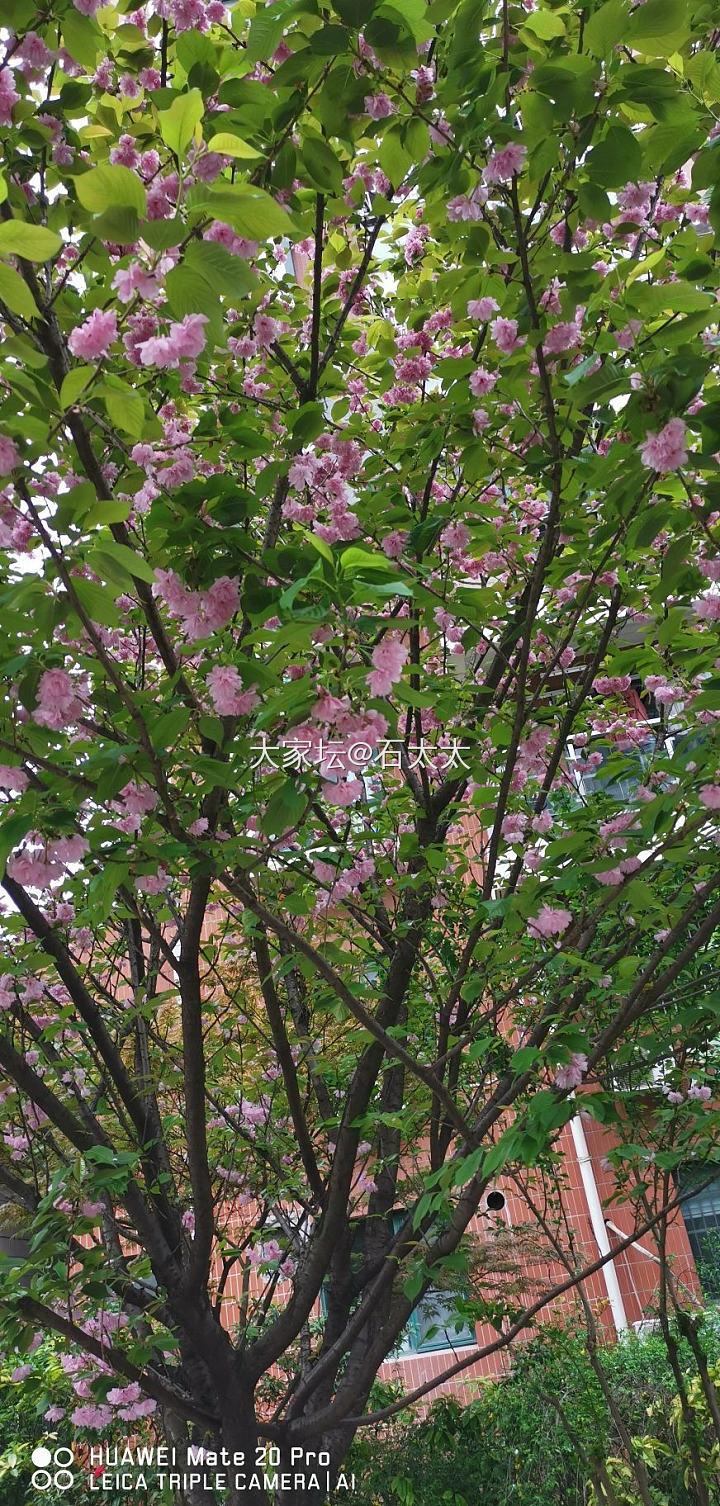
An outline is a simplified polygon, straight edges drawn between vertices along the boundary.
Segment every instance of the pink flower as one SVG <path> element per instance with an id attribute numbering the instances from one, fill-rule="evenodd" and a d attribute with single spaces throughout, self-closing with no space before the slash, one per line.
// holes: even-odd
<path id="1" fill-rule="evenodd" d="M 686 444 L 686 427 L 683 421 L 677 417 L 670 420 L 666 426 L 658 433 L 648 433 L 640 451 L 643 465 L 660 473 L 675 470 L 685 465 L 688 459 Z"/>
<path id="2" fill-rule="evenodd" d="M 398 637 L 385 637 L 374 649 L 371 658 L 373 669 L 366 679 L 372 694 L 379 696 L 388 695 L 393 685 L 401 679 L 402 668 L 408 657 L 408 651 Z"/>
<path id="3" fill-rule="evenodd" d="M 478 221 L 482 218 L 483 207 L 487 200 L 487 189 L 480 182 L 469 194 L 457 196 L 449 201 L 447 208 L 448 219 L 452 222 L 473 222 Z"/>
<path id="4" fill-rule="evenodd" d="M 104 0 L 73 0 L 76 9 L 82 14 L 89 17 L 94 17 Z"/>
<path id="5" fill-rule="evenodd" d="M 573 917 L 570 911 L 544 904 L 536 917 L 532 917 L 528 922 L 528 930 L 531 935 L 537 937 L 551 937 L 562 933 L 571 925 Z"/>
<path id="6" fill-rule="evenodd" d="M 693 599 L 692 605 L 696 615 L 699 619 L 707 621 L 720 621 L 720 594 L 709 593 L 704 596 Z"/>
<path id="7" fill-rule="evenodd" d="M 253 689 L 244 692 L 237 668 L 231 665 L 219 665 L 210 670 L 207 680 L 214 708 L 222 716 L 247 715 L 258 703 L 257 692 Z"/>
<path id="8" fill-rule="evenodd" d="M 712 1095 L 712 1090 L 710 1086 L 706 1084 L 701 1086 L 696 1084 L 692 1084 L 687 1093 L 688 1100 L 696 1100 L 701 1102 L 705 1102 L 709 1101 Z"/>
<path id="9" fill-rule="evenodd" d="M 441 543 L 448 549 L 463 549 L 470 541 L 471 535 L 469 530 L 465 524 L 461 522 L 455 522 L 448 525 L 442 532 L 440 536 Z"/>
<path id="10" fill-rule="evenodd" d="M 117 318 L 115 312 L 111 310 L 106 312 L 96 308 L 81 326 L 72 331 L 68 339 L 68 345 L 72 354 L 80 359 L 91 360 L 101 359 L 106 355 L 111 344 L 117 337 Z"/>
<path id="11" fill-rule="evenodd" d="M 156 276 L 143 267 L 139 262 L 133 260 L 127 268 L 117 268 L 113 278 L 112 285 L 122 303 L 129 303 L 136 293 L 143 299 L 149 298 L 157 291 L 158 285 Z"/>
<path id="12" fill-rule="evenodd" d="M 258 313 L 255 318 L 253 328 L 253 333 L 259 347 L 270 348 L 277 339 L 280 332 L 280 328 L 276 320 L 264 313 Z"/>
<path id="13" fill-rule="evenodd" d="M 32 1373 L 32 1366 L 24 1364 L 15 1368 L 10 1375 L 10 1381 L 13 1383 L 19 1383 L 27 1379 Z"/>
<path id="14" fill-rule="evenodd" d="M 178 323 L 173 324 L 171 328 L 171 335 L 178 357 L 186 359 L 196 359 L 204 349 L 206 341 L 204 326 L 208 323 L 208 316 L 201 314 L 188 314 Z"/>
<path id="15" fill-rule="evenodd" d="M 71 1415 L 71 1421 L 77 1426 L 99 1430 L 107 1427 L 112 1420 L 112 1410 L 109 1406 L 95 1405 L 75 1407 Z M 75 0 L 76 6 L 79 0 Z"/>
<path id="16" fill-rule="evenodd" d="M 82 1216 L 86 1218 L 96 1220 L 100 1218 L 104 1211 L 104 1206 L 102 1202 L 94 1202 L 86 1200 L 82 1203 L 81 1210 Z"/>
<path id="17" fill-rule="evenodd" d="M 503 354 L 510 355 L 525 342 L 517 338 L 517 320 L 498 317 L 491 322 L 490 332 L 498 348 Z"/>
<path id="18" fill-rule="evenodd" d="M 706 808 L 711 810 L 720 809 L 720 784 L 709 784 L 702 787 L 699 793 L 699 800 Z"/>
<path id="19" fill-rule="evenodd" d="M 558 1067 L 555 1073 L 554 1086 L 561 1090 L 572 1090 L 580 1084 L 587 1069 L 588 1061 L 586 1054 L 576 1052 L 571 1055 L 570 1063 Z"/>
<path id="20" fill-rule="evenodd" d="M 38 724 L 54 730 L 60 730 L 76 720 L 83 710 L 82 704 L 76 693 L 76 685 L 67 671 L 58 668 L 48 670 L 43 673 L 38 684 L 37 701 L 33 714 L 33 720 Z"/>
<path id="21" fill-rule="evenodd" d="M 23 769 L 15 766 L 0 765 L 0 788 L 13 793 L 22 793 L 28 788 L 29 778 Z"/>
<path id="22" fill-rule="evenodd" d="M 558 323 L 549 329 L 543 343 L 544 351 L 549 354 L 559 354 L 577 347 L 581 339 L 581 331 L 579 325 L 574 321 Z"/>
<path id="23" fill-rule="evenodd" d="M 386 93 L 380 93 L 374 95 L 366 96 L 364 100 L 364 109 L 366 114 L 370 116 L 373 120 L 379 120 L 387 117 L 395 113 L 395 106 Z"/>
<path id="24" fill-rule="evenodd" d="M 16 446 L 13 440 L 6 436 L 0 434 L 0 475 L 7 475 L 20 464 L 20 456 Z"/>
<path id="25" fill-rule="evenodd" d="M 470 391 L 474 397 L 480 397 L 488 395 L 497 383 L 498 378 L 497 374 L 490 372 L 480 365 L 471 375 L 469 381 Z"/>
<path id="26" fill-rule="evenodd" d="M 7 67 L 3 67 L 0 71 L 0 125 L 9 127 L 12 123 L 12 107 L 19 101 L 20 96 L 14 88 L 12 71 Z"/>
<path id="27" fill-rule="evenodd" d="M 491 157 L 483 173 L 485 181 L 492 184 L 507 181 L 520 172 L 524 165 L 527 153 L 525 146 L 519 143 L 508 143 Z"/>
<path id="28" fill-rule="evenodd" d="M 195 360 L 204 348 L 206 340 L 204 326 L 208 321 L 207 315 L 199 314 L 188 314 L 178 323 L 173 323 L 168 334 L 164 336 L 153 336 L 137 345 L 142 366 L 156 366 L 160 368 L 173 368 L 178 366 L 181 359 Z"/>
<path id="29" fill-rule="evenodd" d="M 470 300 L 467 305 L 467 313 L 469 317 L 483 321 L 488 321 L 498 309 L 499 305 L 495 299 L 491 297 L 484 297 L 479 299 Z"/>

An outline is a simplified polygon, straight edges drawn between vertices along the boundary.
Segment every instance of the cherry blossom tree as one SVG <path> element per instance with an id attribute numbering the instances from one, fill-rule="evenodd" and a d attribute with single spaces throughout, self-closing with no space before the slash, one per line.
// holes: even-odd
<path id="1" fill-rule="evenodd" d="M 28 1258 L 2 1275 L 3 1343 L 20 1357 L 47 1330 L 67 1341 L 80 1430 L 153 1415 L 169 1434 L 252 1454 L 259 1437 L 281 1450 L 325 1448 L 338 1471 L 381 1367 L 428 1288 L 468 1258 L 466 1232 L 492 1179 L 537 1165 L 574 1111 L 572 1095 L 617 1132 L 620 1167 L 628 1119 L 609 1063 L 641 1053 L 657 1067 L 656 1133 L 670 1158 L 706 1157 L 717 1129 L 709 1048 L 717 1030 L 711 940 L 720 912 L 717 857 L 720 573 L 717 233 L 720 228 L 720 86 L 712 5 L 674 0 L 501 4 L 493 0 L 239 0 L 5 1 L 0 59 L 0 234 L 3 701 L 0 727 L 3 891 L 0 1056 L 5 1128 L 0 1183 L 26 1214 Z M 477 1296 L 469 1317 L 498 1316 Z M 236 1499 L 265 1502 L 263 1484 Z"/>

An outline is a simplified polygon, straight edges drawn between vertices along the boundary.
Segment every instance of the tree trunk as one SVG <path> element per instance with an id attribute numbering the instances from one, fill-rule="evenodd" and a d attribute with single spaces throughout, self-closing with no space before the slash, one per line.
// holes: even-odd
<path id="1" fill-rule="evenodd" d="M 226 1506 L 269 1506 L 271 1498 L 264 1484 L 264 1476 L 274 1472 L 265 1468 L 262 1458 L 267 1457 L 266 1445 L 259 1443 L 252 1389 L 236 1377 L 229 1382 L 223 1398 L 221 1425 L 222 1444 L 230 1456 L 230 1462 L 218 1469 L 227 1476 Z"/>

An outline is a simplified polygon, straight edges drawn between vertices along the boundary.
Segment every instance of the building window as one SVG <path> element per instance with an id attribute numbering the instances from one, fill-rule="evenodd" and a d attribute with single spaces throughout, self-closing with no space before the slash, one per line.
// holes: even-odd
<path id="1" fill-rule="evenodd" d="M 460 1312 L 461 1292 L 441 1291 L 430 1289 L 417 1305 L 394 1351 L 395 1355 L 423 1354 L 444 1350 L 452 1350 L 475 1345 L 477 1341 L 474 1328 Z"/>
<path id="2" fill-rule="evenodd" d="M 706 1186 L 702 1186 L 712 1168 L 685 1168 L 678 1176 L 678 1188 L 681 1194 L 691 1193 L 681 1205 L 681 1209 L 689 1242 L 695 1262 L 702 1291 L 705 1297 L 714 1300 L 720 1299 L 720 1174 Z M 691 1190 L 700 1183 L 697 1193 Z"/>
<path id="3" fill-rule="evenodd" d="M 462 1309 L 467 1292 L 463 1289 L 462 1278 L 455 1276 L 455 1287 L 450 1284 L 442 1289 L 431 1288 L 419 1302 L 390 1354 L 388 1359 L 475 1346 L 477 1341 L 474 1324 L 465 1315 Z M 362 1263 L 365 1221 L 358 1218 L 355 1223 L 350 1269 L 357 1270 Z M 397 1209 L 392 1215 L 394 1231 L 399 1231 L 405 1215 Z M 327 1296 L 324 1284 L 320 1292 L 320 1304 L 323 1314 L 327 1314 Z"/>
<path id="4" fill-rule="evenodd" d="M 476 1345 L 475 1329 L 461 1311 L 464 1293 L 461 1282 L 458 1286 L 444 1289 L 431 1288 L 416 1306 L 394 1350 L 395 1355 L 421 1354 Z M 398 1210 L 392 1215 L 396 1233 L 401 1226 L 404 1215 Z"/>

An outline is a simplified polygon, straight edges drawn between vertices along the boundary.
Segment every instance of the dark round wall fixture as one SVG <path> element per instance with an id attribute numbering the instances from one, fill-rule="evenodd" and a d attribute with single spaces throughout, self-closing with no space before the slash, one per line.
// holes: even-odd
<path id="1" fill-rule="evenodd" d="M 487 1196 L 486 1203 L 489 1210 L 496 1211 L 500 1211 L 505 1205 L 506 1200 L 504 1194 L 498 1190 L 491 1190 Z"/>

